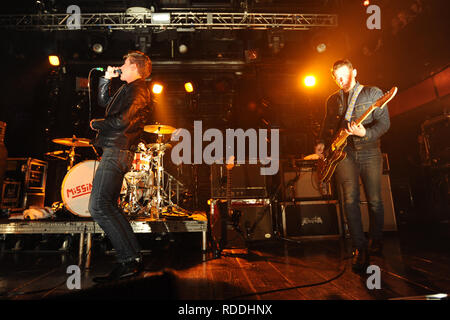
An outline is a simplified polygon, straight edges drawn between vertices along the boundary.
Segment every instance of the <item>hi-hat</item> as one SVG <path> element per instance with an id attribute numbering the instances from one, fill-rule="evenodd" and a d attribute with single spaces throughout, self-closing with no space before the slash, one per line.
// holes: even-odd
<path id="1" fill-rule="evenodd" d="M 55 143 L 67 146 L 74 147 L 89 147 L 91 146 L 90 139 L 82 138 L 59 138 L 51 140 Z"/>
<path id="2" fill-rule="evenodd" d="M 168 143 L 164 144 L 165 143 L 151 143 L 146 146 L 148 150 L 164 150 L 172 148 L 172 145 Z"/>
<path id="3" fill-rule="evenodd" d="M 155 125 L 147 125 L 144 127 L 144 131 L 149 133 L 162 134 L 172 134 L 176 129 L 170 126 L 166 125 L 163 125 L 157 124 Z"/>
<path id="4" fill-rule="evenodd" d="M 71 151 L 68 150 L 57 150 L 59 151 L 48 152 L 44 154 L 48 157 L 56 158 L 57 159 L 66 160 Z M 76 156 L 80 156 L 78 155 L 76 154 Z"/>

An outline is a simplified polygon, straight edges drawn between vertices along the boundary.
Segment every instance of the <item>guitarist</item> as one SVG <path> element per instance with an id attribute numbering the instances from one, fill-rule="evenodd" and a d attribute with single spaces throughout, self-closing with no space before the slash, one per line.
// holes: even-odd
<path id="1" fill-rule="evenodd" d="M 356 79 L 357 71 L 348 59 L 336 61 L 331 70 L 333 78 L 340 89 L 328 98 L 326 104 L 326 112 L 322 126 L 320 136 L 321 142 L 325 144 L 325 149 L 330 146 L 333 136 L 342 127 L 350 135 L 347 139 L 347 145 L 344 150 L 347 154 L 344 160 L 340 161 L 335 170 L 337 184 L 343 187 L 344 209 L 346 213 L 352 242 L 353 252 L 352 268 L 355 273 L 364 272 L 369 264 L 369 255 L 380 255 L 382 250 L 382 230 L 384 223 L 384 209 L 381 194 L 382 156 L 380 148 L 380 137 L 390 128 L 390 121 L 387 106 L 374 110 L 359 126 L 354 123 L 377 99 L 384 95 L 378 87 L 362 86 Z M 363 230 L 360 207 L 360 193 L 359 178 L 361 178 L 367 198 L 370 218 L 369 240 L 367 240 Z"/>

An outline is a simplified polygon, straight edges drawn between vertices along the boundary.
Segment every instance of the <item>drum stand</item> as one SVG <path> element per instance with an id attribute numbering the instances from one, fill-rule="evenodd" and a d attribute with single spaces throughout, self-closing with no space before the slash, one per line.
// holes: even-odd
<path id="1" fill-rule="evenodd" d="M 129 188 L 132 190 L 127 192 L 126 198 L 128 198 L 128 202 L 125 203 L 128 204 L 128 208 L 122 208 L 128 210 L 130 214 L 134 215 L 136 213 L 140 213 L 143 208 L 138 202 L 138 197 L 137 193 L 138 189 L 137 184 L 139 182 L 140 178 L 132 177 L 130 178 L 126 177 L 127 188 Z"/>
<path id="2" fill-rule="evenodd" d="M 154 218 L 159 219 L 160 215 L 162 212 L 162 193 L 165 193 L 163 188 L 164 184 L 164 172 L 163 163 L 164 151 L 162 141 L 162 135 L 158 133 L 157 146 L 157 150 L 158 154 L 155 159 L 156 161 L 156 198 L 153 202 L 156 204 L 156 210 Z"/>
<path id="3" fill-rule="evenodd" d="M 156 209 L 152 211 L 152 217 L 158 219 L 162 213 L 164 208 L 169 208 L 169 212 L 172 208 L 176 208 L 181 211 L 185 211 L 177 205 L 172 202 L 172 181 L 175 181 L 177 186 L 177 200 L 179 197 L 179 187 L 183 185 L 170 174 L 164 171 L 163 159 L 165 152 L 164 145 L 161 141 L 162 135 L 158 135 L 157 150 L 156 150 L 158 154 L 155 158 L 156 183 L 155 184 L 156 192 L 152 200 L 149 205 L 154 204 Z M 165 181 L 165 175 L 167 175 L 168 181 L 168 191 L 166 194 Z"/>

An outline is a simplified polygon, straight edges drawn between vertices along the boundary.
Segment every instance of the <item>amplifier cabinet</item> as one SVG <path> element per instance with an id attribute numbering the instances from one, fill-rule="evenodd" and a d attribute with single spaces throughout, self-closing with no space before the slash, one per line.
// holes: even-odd
<path id="1" fill-rule="evenodd" d="M 316 168 L 317 161 L 313 160 L 296 160 L 293 165 L 290 163 L 283 163 L 282 167 L 283 173 L 282 172 L 283 194 L 284 201 L 303 200 L 318 200 L 333 199 L 333 195 L 331 185 L 331 183 L 319 183 Z"/>
<path id="2" fill-rule="evenodd" d="M 273 234 L 272 208 L 269 199 L 236 199 L 231 201 L 231 207 L 236 212 L 240 212 L 239 226 L 246 240 L 264 240 L 271 239 Z"/>
<path id="3" fill-rule="evenodd" d="M 210 206 L 210 220 L 211 232 L 216 241 L 220 242 L 223 247 L 233 247 L 245 245 L 244 241 L 268 240 L 273 237 L 272 207 L 270 203 L 269 199 L 235 199 L 231 200 L 231 207 L 233 211 L 233 217 L 228 217 L 227 210 L 227 202 L 223 199 L 215 199 L 209 200 Z"/>
<path id="4" fill-rule="evenodd" d="M 320 201 L 309 201 L 287 202 L 281 202 L 281 216 L 284 237 L 306 239 L 331 239 L 338 238 L 342 235 L 341 219 L 339 205 L 337 200 L 324 200 Z"/>
<path id="5" fill-rule="evenodd" d="M 7 181 L 5 180 L 2 186 L 1 201 L 0 209 L 1 208 L 7 208 L 11 209 L 19 207 L 21 190 L 21 183 L 19 182 L 11 181 Z"/>
<path id="6" fill-rule="evenodd" d="M 20 183 L 20 197 L 18 207 L 14 209 L 22 210 L 32 206 L 44 207 L 45 197 L 45 191 L 47 175 L 48 164 L 46 161 L 30 158 L 8 158 L 5 176 L 5 180 L 12 182 L 16 182 Z"/>

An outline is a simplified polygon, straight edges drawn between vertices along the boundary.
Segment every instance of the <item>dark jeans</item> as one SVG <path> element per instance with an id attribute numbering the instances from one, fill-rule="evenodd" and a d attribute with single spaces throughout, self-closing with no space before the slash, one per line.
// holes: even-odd
<path id="1" fill-rule="evenodd" d="M 367 240 L 364 233 L 361 218 L 359 177 L 361 178 L 368 204 L 370 225 L 369 232 L 369 238 L 382 241 L 382 231 L 384 223 L 384 210 L 381 193 L 382 163 L 382 155 L 379 148 L 372 148 L 361 150 L 357 150 L 346 148 L 347 154 L 346 158 L 337 165 L 336 172 L 337 183 L 342 186 L 343 193 L 344 209 L 347 216 L 348 224 L 353 246 L 356 249 L 361 249 L 367 247 Z"/>
<path id="2" fill-rule="evenodd" d="M 138 258 L 140 254 L 140 248 L 137 239 L 129 223 L 118 206 L 118 200 L 125 173 L 129 171 L 133 158 L 133 154 L 128 151 L 109 148 L 103 150 L 103 154 L 94 178 L 92 190 L 89 205 L 89 210 L 92 217 L 100 226 L 108 237 L 117 253 L 117 258 L 118 262 L 126 262 Z"/>

